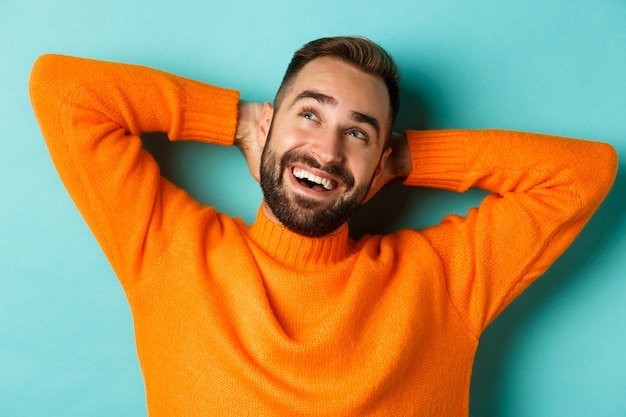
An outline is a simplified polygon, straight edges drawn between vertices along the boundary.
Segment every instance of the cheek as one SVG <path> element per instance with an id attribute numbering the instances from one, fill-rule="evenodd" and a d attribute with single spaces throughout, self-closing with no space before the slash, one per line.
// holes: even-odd
<path id="1" fill-rule="evenodd" d="M 376 170 L 377 166 L 374 162 L 368 160 L 362 159 L 357 159 L 347 166 L 352 173 L 357 183 L 362 184 L 369 184 Z"/>
<path id="2" fill-rule="evenodd" d="M 379 156 L 380 156 L 375 150 L 366 148 L 355 142 L 352 147 L 348 152 L 349 156 L 346 161 L 346 166 L 352 171 L 353 175 L 361 181 L 369 181 L 377 170 L 380 161 Z"/>
<path id="3" fill-rule="evenodd" d="M 301 129 L 293 128 L 284 128 L 280 129 L 272 130 L 271 143 L 272 148 L 281 153 L 287 150 L 290 150 L 301 146 L 306 143 L 307 139 L 311 139 L 311 134 Z"/>

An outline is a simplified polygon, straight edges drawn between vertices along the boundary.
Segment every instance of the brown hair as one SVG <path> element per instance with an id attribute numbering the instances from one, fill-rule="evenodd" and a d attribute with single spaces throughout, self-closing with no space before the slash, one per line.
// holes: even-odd
<path id="1" fill-rule="evenodd" d="M 342 36 L 322 38 L 311 41 L 295 52 L 284 76 L 275 98 L 274 106 L 278 108 L 298 72 L 308 63 L 319 57 L 334 57 L 354 66 L 366 73 L 380 78 L 386 85 L 390 100 L 390 128 L 393 124 L 399 109 L 399 85 L 400 75 L 396 64 L 390 54 L 381 47 L 372 41 L 363 37 Z"/>

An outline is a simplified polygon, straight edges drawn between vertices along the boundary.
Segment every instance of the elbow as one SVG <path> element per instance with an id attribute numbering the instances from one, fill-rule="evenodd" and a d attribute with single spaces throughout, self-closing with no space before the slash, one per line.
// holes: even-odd
<path id="1" fill-rule="evenodd" d="M 75 83 L 71 81 L 71 74 L 68 74 L 66 60 L 69 58 L 58 55 L 41 55 L 33 65 L 29 80 L 29 95 L 34 114 L 48 147 L 52 151 L 52 143 L 62 136 L 63 103 L 75 87 Z"/>
<path id="2" fill-rule="evenodd" d="M 34 63 L 30 74 L 29 83 L 29 94 L 32 106 L 37 116 L 45 104 L 46 99 L 50 97 L 53 86 L 50 82 L 50 74 L 54 71 L 51 71 L 53 64 L 53 60 L 51 55 L 41 55 Z"/>
<path id="3" fill-rule="evenodd" d="M 29 90 L 32 97 L 36 97 L 38 92 L 46 88 L 50 74 L 54 73 L 55 56 L 47 54 L 37 58 L 32 67 L 29 82 Z"/>
<path id="4" fill-rule="evenodd" d="M 615 180 L 618 171 L 619 159 L 616 149 L 611 145 L 604 143 L 598 144 L 600 157 L 599 160 L 601 165 L 600 170 L 602 178 L 600 178 L 600 189 L 605 190 L 605 194 L 609 192 Z"/>
<path id="5" fill-rule="evenodd" d="M 29 95 L 35 112 L 46 106 L 50 101 L 61 101 L 70 87 L 67 79 L 68 75 L 66 70 L 67 66 L 63 66 L 63 62 L 67 57 L 51 54 L 46 54 L 37 58 L 33 65 L 29 80 Z"/>
<path id="6" fill-rule="evenodd" d="M 585 157 L 588 161 L 588 171 L 583 173 L 582 183 L 586 191 L 587 198 L 583 200 L 585 205 L 589 207 L 594 211 L 602 202 L 608 194 L 612 187 L 615 181 L 618 169 L 618 156 L 614 147 L 605 143 L 594 143 L 594 152 L 588 153 Z"/>

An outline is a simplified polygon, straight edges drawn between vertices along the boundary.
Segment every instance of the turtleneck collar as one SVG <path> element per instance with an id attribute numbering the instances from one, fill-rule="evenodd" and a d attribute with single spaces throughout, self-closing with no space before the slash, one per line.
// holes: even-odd
<path id="1" fill-rule="evenodd" d="M 352 254 L 352 242 L 349 237 L 349 230 L 346 224 L 334 234 L 316 238 L 306 237 L 293 232 L 268 218 L 261 206 L 258 211 L 256 221 L 249 229 L 249 236 L 271 257 L 287 266 L 303 270 L 332 264 L 343 260 Z"/>

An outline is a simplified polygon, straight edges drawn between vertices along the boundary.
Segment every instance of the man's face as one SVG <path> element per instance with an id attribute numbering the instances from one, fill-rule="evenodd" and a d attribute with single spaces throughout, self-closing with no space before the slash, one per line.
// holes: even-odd
<path id="1" fill-rule="evenodd" d="M 264 209 L 269 216 L 293 231 L 308 236 L 322 236 L 332 233 L 342 226 L 363 201 L 376 174 L 381 171 L 388 152 L 382 153 L 389 126 L 390 101 L 384 82 L 337 59 L 325 57 L 313 60 L 302 68 L 287 90 L 279 107 L 274 113 L 267 134 L 261 165 L 261 184 L 264 194 Z"/>

